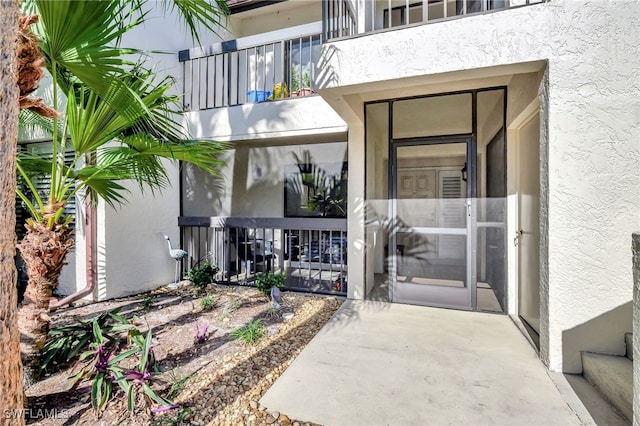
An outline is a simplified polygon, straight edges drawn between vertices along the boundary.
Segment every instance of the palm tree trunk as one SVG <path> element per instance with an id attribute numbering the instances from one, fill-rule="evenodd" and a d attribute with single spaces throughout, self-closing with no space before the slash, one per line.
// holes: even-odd
<path id="1" fill-rule="evenodd" d="M 49 304 L 53 291 L 57 288 L 59 279 L 62 269 L 66 263 L 65 259 L 74 242 L 71 237 L 73 230 L 64 225 L 58 225 L 51 229 L 42 223 L 32 222 L 27 227 L 27 234 L 18 246 L 26 266 L 29 279 L 23 302 L 19 314 L 24 382 L 26 389 L 40 378 L 40 358 L 50 327 Z"/>
<path id="2" fill-rule="evenodd" d="M 0 359 L 0 425 L 24 425 L 24 420 L 20 413 L 24 403 L 24 395 L 19 346 L 19 335 L 17 319 L 17 298 L 16 273 L 14 261 L 16 241 L 15 226 L 16 148 L 18 134 L 19 90 L 17 84 L 17 33 L 19 12 L 17 1 L 0 1 L 0 76 L 0 115 L 2 123 L 0 127 L 0 292 L 0 345 L 2 352 Z"/>

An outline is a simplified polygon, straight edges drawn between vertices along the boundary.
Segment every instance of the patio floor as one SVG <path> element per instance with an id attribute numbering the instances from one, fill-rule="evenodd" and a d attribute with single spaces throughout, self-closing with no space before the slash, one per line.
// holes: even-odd
<path id="1" fill-rule="evenodd" d="M 443 424 L 532 425 L 572 425 L 581 423 L 554 384 L 535 352 L 510 319 L 504 315 L 477 313 L 368 301 L 348 300 L 262 398 L 261 402 L 268 410 L 286 413 L 289 417 L 327 425 L 439 425 Z"/>

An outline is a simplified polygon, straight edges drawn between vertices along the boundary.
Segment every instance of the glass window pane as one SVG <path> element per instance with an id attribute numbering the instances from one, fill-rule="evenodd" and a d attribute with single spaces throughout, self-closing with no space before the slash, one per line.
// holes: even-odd
<path id="1" fill-rule="evenodd" d="M 470 134 L 472 130 L 472 94 L 458 94 L 396 101 L 393 104 L 393 138 L 401 138 L 435 136 L 462 134 Z"/>

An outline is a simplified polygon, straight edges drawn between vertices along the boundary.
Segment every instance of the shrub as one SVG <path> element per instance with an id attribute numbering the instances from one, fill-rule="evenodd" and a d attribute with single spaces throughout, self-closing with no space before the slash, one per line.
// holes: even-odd
<path id="1" fill-rule="evenodd" d="M 218 265 L 212 266 L 208 260 L 200 267 L 194 267 L 187 273 L 186 278 L 195 286 L 202 290 L 209 284 L 213 281 L 213 275 L 219 271 Z"/>
<path id="2" fill-rule="evenodd" d="M 280 289 L 284 287 L 285 277 L 286 277 L 284 272 L 279 273 L 275 274 L 272 272 L 268 272 L 266 273 L 260 273 L 256 274 L 256 280 L 255 280 L 257 289 L 267 296 L 267 298 L 270 298 L 271 288 L 274 286 Z"/>
<path id="3" fill-rule="evenodd" d="M 261 319 L 256 319 L 245 326 L 237 329 L 231 332 L 231 336 L 236 340 L 244 340 L 248 344 L 254 344 L 260 338 L 264 335 L 264 327 Z"/>

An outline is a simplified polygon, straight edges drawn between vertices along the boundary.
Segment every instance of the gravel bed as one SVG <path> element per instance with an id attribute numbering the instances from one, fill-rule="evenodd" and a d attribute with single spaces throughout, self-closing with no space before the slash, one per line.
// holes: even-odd
<path id="1" fill-rule="evenodd" d="M 322 298 L 315 297 L 304 300 L 294 308 L 294 316 L 291 320 L 278 324 L 278 331 L 274 334 L 264 337 L 254 345 L 245 347 L 241 350 L 209 365 L 193 380 L 189 382 L 187 387 L 175 402 L 191 406 L 190 413 L 185 420 L 191 425 L 274 425 L 291 426 L 311 425 L 314 423 L 291 419 L 285 413 L 269 412 L 257 402 L 293 361 L 306 345 L 328 320 L 342 303 L 342 299 L 330 297 Z"/>

